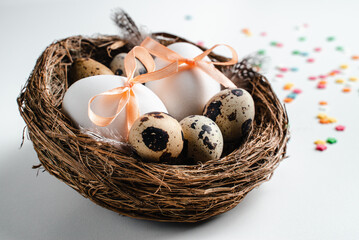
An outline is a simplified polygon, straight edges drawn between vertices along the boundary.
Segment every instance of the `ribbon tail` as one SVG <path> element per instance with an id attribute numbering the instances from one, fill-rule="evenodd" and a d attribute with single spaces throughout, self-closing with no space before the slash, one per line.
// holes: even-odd
<path id="1" fill-rule="evenodd" d="M 197 67 L 198 67 L 203 71 L 209 75 L 219 83 L 225 87 L 228 88 L 237 88 L 237 86 L 221 72 L 217 69 L 215 68 L 213 64 L 205 62 L 197 62 Z"/>
<path id="2" fill-rule="evenodd" d="M 126 124 L 127 130 L 127 136 L 125 137 L 128 137 L 129 130 L 130 130 L 133 124 L 140 115 L 138 104 L 134 93 L 132 89 L 129 92 L 129 99 L 127 105 L 126 111 L 127 119 L 127 126 Z"/>
<path id="3" fill-rule="evenodd" d="M 95 96 L 90 99 L 88 105 L 88 116 L 91 121 L 96 125 L 102 127 L 108 126 L 108 125 L 112 123 L 121 112 L 128 102 L 129 100 L 129 96 L 128 91 L 117 94 L 113 94 L 103 93 Z M 113 97 L 114 95 L 118 95 L 119 101 L 118 106 L 116 112 L 113 116 L 107 117 L 101 116 L 97 114 L 93 111 L 91 107 L 91 103 L 98 97 L 101 96 L 105 98 L 108 97 Z M 105 107 L 107 106 L 102 106 Z"/>

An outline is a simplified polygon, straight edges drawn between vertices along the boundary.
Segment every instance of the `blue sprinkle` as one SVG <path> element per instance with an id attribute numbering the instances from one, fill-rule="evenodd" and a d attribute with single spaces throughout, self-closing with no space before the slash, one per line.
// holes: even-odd
<path id="1" fill-rule="evenodd" d="M 296 72 L 300 69 L 294 67 L 290 69 L 291 71 Z"/>
<path id="2" fill-rule="evenodd" d="M 301 56 L 304 56 L 305 57 L 309 55 L 307 52 L 301 52 Z"/>
<path id="3" fill-rule="evenodd" d="M 287 98 L 295 99 L 297 95 L 298 94 L 292 93 L 291 93 L 287 95 Z"/>
<path id="4" fill-rule="evenodd" d="M 192 16 L 190 15 L 186 15 L 185 18 L 185 20 L 189 21 L 192 20 Z"/>

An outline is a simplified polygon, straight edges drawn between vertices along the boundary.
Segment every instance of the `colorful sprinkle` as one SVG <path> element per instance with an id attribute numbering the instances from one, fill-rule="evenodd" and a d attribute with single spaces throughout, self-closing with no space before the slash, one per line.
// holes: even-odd
<path id="1" fill-rule="evenodd" d="M 341 125 L 337 125 L 335 128 L 335 130 L 340 131 L 344 131 L 345 130 L 345 126 Z"/>
<path id="2" fill-rule="evenodd" d="M 323 79 L 327 78 L 327 75 L 319 75 L 318 77 L 321 79 Z"/>
<path id="3" fill-rule="evenodd" d="M 277 43 L 276 46 L 279 47 L 283 47 L 283 44 L 281 43 Z"/>
<path id="4" fill-rule="evenodd" d="M 323 118 L 325 119 L 320 119 L 319 123 L 323 124 L 327 124 L 331 123 L 329 119 L 327 118 Z"/>
<path id="5" fill-rule="evenodd" d="M 328 119 L 330 123 L 336 123 L 337 121 L 337 119 L 332 117 L 329 117 Z"/>
<path id="6" fill-rule="evenodd" d="M 316 145 L 316 150 L 321 151 L 323 151 L 327 149 L 327 146 L 323 144 L 320 144 Z"/>
<path id="7" fill-rule="evenodd" d="M 309 63 L 313 63 L 315 60 L 312 58 L 308 58 L 310 59 L 307 59 L 308 64 Z"/>
<path id="8" fill-rule="evenodd" d="M 185 15 L 185 20 L 189 21 L 192 20 L 192 16 L 190 15 Z"/>
<path id="9" fill-rule="evenodd" d="M 300 89 L 295 89 L 294 88 L 293 93 L 297 94 L 301 94 L 302 92 L 302 90 Z"/>
<path id="10" fill-rule="evenodd" d="M 271 46 L 276 46 L 277 44 L 278 43 L 273 41 L 271 42 L 270 43 Z"/>
<path id="11" fill-rule="evenodd" d="M 289 103 L 293 101 L 293 99 L 291 98 L 285 98 L 284 101 L 285 103 Z"/>
<path id="12" fill-rule="evenodd" d="M 318 84 L 317 87 L 319 89 L 325 89 L 326 88 L 326 84 Z"/>
<path id="13" fill-rule="evenodd" d="M 351 92 L 351 88 L 347 87 L 346 87 L 341 90 L 346 93 L 347 93 Z"/>
<path id="14" fill-rule="evenodd" d="M 317 116 L 317 118 L 322 119 L 327 119 L 328 118 L 326 114 L 324 113 L 319 113 Z"/>
<path id="15" fill-rule="evenodd" d="M 283 88 L 285 90 L 289 90 L 295 85 L 292 83 L 286 83 Z"/>
<path id="16" fill-rule="evenodd" d="M 352 60 L 359 60 L 359 55 L 354 55 L 350 58 L 352 58 Z"/>
<path id="17" fill-rule="evenodd" d="M 329 104 L 325 101 L 320 101 L 319 104 L 320 105 L 324 106 Z"/>
<path id="18" fill-rule="evenodd" d="M 342 69 L 347 69 L 348 67 L 348 65 L 344 64 L 339 67 Z"/>
<path id="19" fill-rule="evenodd" d="M 327 81 L 323 80 L 321 80 L 321 82 L 320 80 L 318 84 L 323 84 L 323 85 L 327 84 Z"/>
<path id="20" fill-rule="evenodd" d="M 266 35 L 267 37 L 267 33 L 265 32 L 261 32 L 260 35 L 261 36 L 265 37 Z"/>
<path id="21" fill-rule="evenodd" d="M 355 82 L 359 80 L 358 79 L 357 77 L 349 77 L 349 81 Z"/>
<path id="22" fill-rule="evenodd" d="M 339 84 L 341 84 L 345 82 L 345 80 L 341 79 L 336 79 L 336 81 L 335 82 Z"/>
<path id="23" fill-rule="evenodd" d="M 295 99 L 297 96 L 297 94 L 293 93 L 291 93 L 287 95 L 287 98 Z"/>
<path id="24" fill-rule="evenodd" d="M 334 36 L 330 36 L 327 38 L 327 42 L 328 40 L 330 42 L 335 40 L 335 37 Z"/>
<path id="25" fill-rule="evenodd" d="M 328 137 L 330 138 L 327 138 L 326 142 L 330 144 L 333 144 L 337 142 L 338 141 L 334 138 L 332 137 Z"/>
<path id="26" fill-rule="evenodd" d="M 260 55 L 265 55 L 266 51 L 264 50 L 260 50 L 256 53 Z"/>
<path id="27" fill-rule="evenodd" d="M 338 51 L 344 51 L 344 48 L 341 46 L 337 46 L 336 49 Z"/>
<path id="28" fill-rule="evenodd" d="M 323 140 L 317 140 L 313 143 L 317 145 L 319 144 L 324 145 L 327 143 Z"/>
<path id="29" fill-rule="evenodd" d="M 248 36 L 251 36 L 252 34 L 249 29 L 245 28 L 243 30 L 242 28 L 242 33 Z"/>
<path id="30" fill-rule="evenodd" d="M 285 76 L 282 74 L 277 74 L 276 77 L 279 78 L 283 78 Z"/>
<path id="31" fill-rule="evenodd" d="M 315 48 L 314 49 L 315 52 L 320 52 L 322 49 L 319 47 Z"/>
<path id="32" fill-rule="evenodd" d="M 311 76 L 307 78 L 310 80 L 316 80 L 318 78 L 314 76 Z"/>
<path id="33" fill-rule="evenodd" d="M 304 41 L 307 39 L 304 37 L 299 37 L 298 40 L 299 41 L 303 42 Z"/>
<path id="34" fill-rule="evenodd" d="M 282 67 L 278 69 L 283 72 L 287 72 L 288 70 L 288 68 Z"/>
<path id="35" fill-rule="evenodd" d="M 306 52 L 301 52 L 300 55 L 304 57 L 307 57 L 309 54 Z"/>
<path id="36" fill-rule="evenodd" d="M 295 55 L 299 55 L 300 53 L 300 51 L 296 50 L 292 51 L 292 54 Z"/>
<path id="37" fill-rule="evenodd" d="M 300 69 L 294 67 L 290 69 L 292 72 L 296 72 Z"/>

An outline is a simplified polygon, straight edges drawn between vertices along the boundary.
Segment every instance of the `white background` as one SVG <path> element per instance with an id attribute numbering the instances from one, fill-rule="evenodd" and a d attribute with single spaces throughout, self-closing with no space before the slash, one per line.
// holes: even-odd
<path id="1" fill-rule="evenodd" d="M 343 64 L 348 64 L 349 68 L 341 77 L 346 80 L 349 76 L 359 76 L 358 68 L 359 62 L 350 60 L 352 54 L 359 54 L 358 13 L 359 1 L 279 1 L 224 1 L 66 1 L 27 1 L 15 0 L 6 2 L 0 1 L 0 92 L 0 240 L 104 239 L 268 239 L 278 240 L 283 239 L 359 239 L 359 158 L 357 153 L 359 128 L 359 109 L 358 83 L 352 83 L 352 92 L 347 94 L 341 92 L 342 87 L 334 83 L 334 78 L 328 78 L 328 89 L 317 91 L 315 83 L 306 79 L 311 75 L 325 74 Z M 292 134 L 288 147 L 288 158 L 281 163 L 271 180 L 253 191 L 233 210 L 205 222 L 197 224 L 160 223 L 133 219 L 121 216 L 94 204 L 49 174 L 32 170 L 31 166 L 39 162 L 29 140 L 25 141 L 24 147 L 19 151 L 24 123 L 19 114 L 15 100 L 32 69 L 38 56 L 52 41 L 74 35 L 115 34 L 119 31 L 110 19 L 111 11 L 117 7 L 123 7 L 139 25 L 146 26 L 148 31 L 164 31 L 177 34 L 193 41 L 203 41 L 207 47 L 219 42 L 232 45 L 241 57 L 264 48 L 271 60 L 266 73 L 279 97 L 283 99 L 287 93 L 282 90 L 284 83 L 291 82 L 304 91 L 294 102 L 287 104 Z M 318 103 L 321 99 L 329 102 L 327 114 L 338 119 L 338 123 L 346 126 L 345 132 L 335 132 L 334 124 L 320 125 L 315 117 L 318 112 Z M 315 151 L 313 141 L 335 136 L 339 143 L 329 146 L 326 152 Z M 298 67 L 298 72 L 285 73 L 285 78 L 276 80 L 272 77 L 279 72 L 274 68 L 281 64 L 288 67 Z M 307 64 L 304 57 L 290 55 L 291 51 L 296 49 L 307 51 L 316 63 Z M 279 41 L 285 45 L 281 48 L 270 47 L 270 41 Z M 240 32 L 244 28 L 250 29 L 254 35 L 249 38 Z M 323 47 L 322 53 L 313 53 L 313 47 Z M 335 42 L 326 42 L 327 36 L 336 36 Z M 344 46 L 345 52 L 336 51 L 335 46 Z M 305 42 L 297 41 L 300 36 L 308 37 Z M 267 32 L 267 37 L 261 37 L 259 32 Z M 192 16 L 192 20 L 185 20 L 186 15 Z M 308 24 L 309 28 L 303 28 L 304 23 Z"/>

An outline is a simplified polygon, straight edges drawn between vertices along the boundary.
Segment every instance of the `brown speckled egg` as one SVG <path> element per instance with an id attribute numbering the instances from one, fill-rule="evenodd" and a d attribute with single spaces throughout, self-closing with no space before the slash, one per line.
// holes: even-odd
<path id="1" fill-rule="evenodd" d="M 124 76 L 126 76 L 124 62 L 125 56 L 126 58 L 127 53 L 120 53 L 115 56 L 111 62 L 110 65 L 111 70 L 117 75 Z M 137 59 L 136 60 L 136 68 L 134 76 L 135 78 L 135 76 L 147 73 L 147 71 L 143 64 Z"/>
<path id="2" fill-rule="evenodd" d="M 177 157 L 182 151 L 184 142 L 182 128 L 178 121 L 166 113 L 160 112 L 152 112 L 143 115 L 136 120 L 130 130 L 129 135 L 129 142 L 140 156 L 145 159 L 155 162 L 161 162 L 170 160 Z"/>
<path id="3" fill-rule="evenodd" d="M 100 75 L 114 75 L 114 74 L 111 70 L 101 63 L 89 58 L 77 58 L 72 64 L 70 69 L 68 82 L 70 86 L 71 85 L 75 82 L 83 78 L 91 76 Z"/>
<path id="4" fill-rule="evenodd" d="M 249 131 L 251 127 L 255 112 L 255 107 L 254 102 L 251 95 L 245 90 L 240 88 L 235 89 L 226 89 L 213 96 L 206 105 L 204 109 L 203 115 L 208 117 L 214 121 L 218 125 L 222 132 L 225 143 L 226 142 L 236 141 L 246 135 Z"/>
<path id="5" fill-rule="evenodd" d="M 182 128 L 184 136 L 185 142 L 184 152 L 187 158 L 193 159 L 196 162 L 201 162 L 203 163 L 209 160 L 220 158 L 223 148 L 223 139 L 222 134 L 219 128 L 215 122 L 208 118 L 204 116 L 198 115 L 192 115 L 187 117 L 180 121 Z"/>

